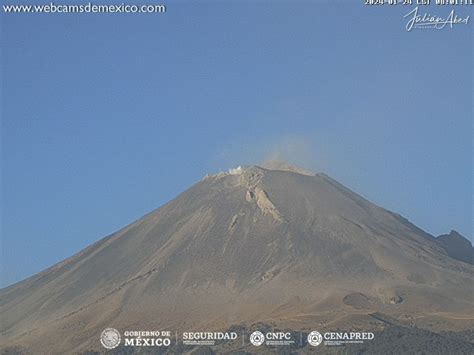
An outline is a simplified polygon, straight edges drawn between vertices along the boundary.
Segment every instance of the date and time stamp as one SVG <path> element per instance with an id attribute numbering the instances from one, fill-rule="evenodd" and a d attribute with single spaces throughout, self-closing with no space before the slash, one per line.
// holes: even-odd
<path id="1" fill-rule="evenodd" d="M 474 5 L 474 0 L 363 0 L 364 6 L 389 6 L 406 7 L 408 10 L 403 17 L 405 21 L 405 30 L 409 32 L 420 29 L 431 29 L 440 30 L 448 28 L 453 29 L 456 27 L 470 24 L 470 14 L 472 10 L 472 5 Z"/>

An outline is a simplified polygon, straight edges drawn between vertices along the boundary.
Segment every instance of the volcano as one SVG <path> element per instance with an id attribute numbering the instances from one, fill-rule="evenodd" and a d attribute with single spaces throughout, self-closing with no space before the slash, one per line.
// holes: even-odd
<path id="1" fill-rule="evenodd" d="M 437 239 L 399 215 L 375 205 L 325 174 L 315 174 L 283 164 L 270 164 L 265 167 L 255 166 L 241 167 L 222 173 L 207 176 L 173 200 L 115 233 L 104 238 L 75 255 L 30 278 L 0 290 L 0 349 L 5 352 L 30 353 L 77 353 L 103 350 L 98 339 L 100 332 L 107 327 L 119 329 L 171 329 L 177 332 L 197 329 L 222 330 L 235 326 L 248 327 L 258 323 L 301 330 L 309 329 L 369 329 L 381 331 L 393 325 L 407 330 L 415 326 L 420 330 L 462 343 L 462 349 L 472 349 L 474 318 L 474 267 L 465 256 L 455 258 L 445 238 Z M 471 244 L 456 233 L 456 240 Z"/>

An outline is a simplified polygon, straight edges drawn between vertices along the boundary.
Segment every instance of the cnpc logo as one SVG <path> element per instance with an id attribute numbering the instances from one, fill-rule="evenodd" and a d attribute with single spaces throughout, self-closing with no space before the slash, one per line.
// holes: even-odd
<path id="1" fill-rule="evenodd" d="M 290 332 L 268 332 L 264 334 L 262 332 L 258 331 L 254 331 L 250 336 L 250 342 L 255 346 L 260 346 L 266 342 L 264 341 L 288 341 L 292 340 L 292 336 Z"/>

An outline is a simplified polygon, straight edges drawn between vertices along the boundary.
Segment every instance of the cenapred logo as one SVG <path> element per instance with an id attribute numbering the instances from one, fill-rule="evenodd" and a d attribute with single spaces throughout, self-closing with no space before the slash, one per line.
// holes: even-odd
<path id="1" fill-rule="evenodd" d="M 263 333 L 259 331 L 254 331 L 250 336 L 250 342 L 255 346 L 260 346 L 264 343 L 265 339 L 265 337 Z"/>
<path id="2" fill-rule="evenodd" d="M 100 341 L 103 346 L 108 349 L 113 349 L 117 347 L 120 343 L 121 339 L 121 336 L 119 331 L 113 328 L 107 328 L 102 331 L 100 338 Z"/>
<path id="3" fill-rule="evenodd" d="M 321 344 L 323 340 L 323 338 L 321 334 L 317 331 L 312 331 L 312 332 L 308 334 L 307 339 L 308 343 L 312 346 L 317 346 Z"/>

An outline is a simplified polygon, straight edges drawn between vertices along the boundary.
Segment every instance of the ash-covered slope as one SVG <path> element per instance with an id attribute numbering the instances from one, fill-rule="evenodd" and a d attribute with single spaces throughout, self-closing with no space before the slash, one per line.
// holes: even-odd
<path id="1" fill-rule="evenodd" d="M 433 316 L 449 319 L 463 318 L 463 325 L 472 324 L 474 304 L 473 295 L 474 267 L 450 257 L 435 239 L 400 216 L 376 206 L 324 174 L 309 175 L 283 169 L 271 170 L 258 167 L 246 167 L 206 177 L 174 200 L 114 234 L 103 239 L 69 259 L 24 281 L 0 291 L 1 348 L 11 347 L 42 352 L 82 351 L 99 347 L 97 337 L 101 330 L 110 326 L 120 329 L 157 329 L 161 327 L 178 331 L 193 329 L 224 329 L 232 325 L 266 321 L 302 328 L 316 321 L 325 326 L 336 325 L 338 321 L 353 322 L 351 317 L 374 312 L 424 319 Z"/>

